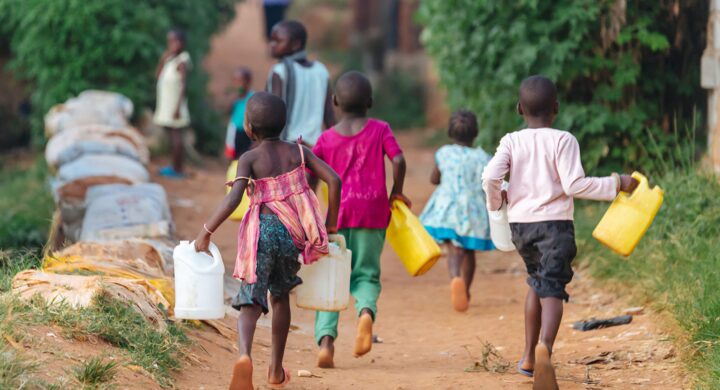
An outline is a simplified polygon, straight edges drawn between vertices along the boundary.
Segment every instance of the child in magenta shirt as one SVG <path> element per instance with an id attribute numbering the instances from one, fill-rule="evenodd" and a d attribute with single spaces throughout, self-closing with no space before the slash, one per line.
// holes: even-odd
<path id="1" fill-rule="evenodd" d="M 343 184 L 338 221 L 339 233 L 345 237 L 348 249 L 352 250 L 352 268 L 350 286 L 359 319 L 353 356 L 359 357 L 369 352 L 372 345 L 372 326 L 376 317 L 377 307 L 376 303 L 381 290 L 380 279 L 380 257 L 385 239 L 385 234 L 391 215 L 390 202 L 397 199 L 410 204 L 402 192 L 405 173 L 405 162 L 402 151 L 395 138 L 389 125 L 385 122 L 367 117 L 367 111 L 372 105 L 372 88 L 367 78 L 359 72 L 348 72 L 337 81 L 333 103 L 341 112 L 341 122 L 322 134 L 313 149 L 314 154 L 324 161 L 340 175 Z M 337 337 L 339 312 L 316 312 L 315 336 L 320 348 L 318 356 L 318 367 L 333 368 L 334 341 Z M 394 184 L 389 198 L 387 192 L 384 160 L 386 155 L 392 161 Z"/>

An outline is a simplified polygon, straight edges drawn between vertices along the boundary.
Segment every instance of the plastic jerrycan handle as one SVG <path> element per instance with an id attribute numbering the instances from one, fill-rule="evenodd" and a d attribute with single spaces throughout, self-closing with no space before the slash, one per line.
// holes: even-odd
<path id="1" fill-rule="evenodd" d="M 392 204 L 392 208 L 397 210 L 399 212 L 393 214 L 392 218 L 397 218 L 398 220 L 398 225 L 402 225 L 405 224 L 406 219 L 407 215 L 405 214 L 410 211 L 409 210 L 405 204 L 401 201 L 399 200 L 395 200 Z"/>
<path id="2" fill-rule="evenodd" d="M 222 263 L 222 258 L 220 252 L 218 248 L 214 243 L 210 242 L 209 249 L 212 255 L 213 262 L 206 267 L 196 267 L 194 263 L 192 267 L 193 267 L 197 273 L 208 273 L 212 270 L 217 267 L 219 263 Z M 195 241 L 193 241 L 188 244 L 192 247 L 190 248 L 193 252 L 197 253 L 199 252 L 195 252 Z"/>
<path id="3" fill-rule="evenodd" d="M 630 198 L 634 197 L 641 192 L 643 192 L 649 190 L 649 183 L 647 178 L 639 172 L 635 171 L 634 173 L 633 171 L 632 178 L 633 178 L 638 181 L 638 185 L 632 193 L 631 195 L 630 193 Z"/>
<path id="4" fill-rule="evenodd" d="M 336 243 L 341 250 L 343 252 L 347 250 L 346 241 L 344 236 L 340 234 L 331 234 L 328 236 L 330 244 L 331 243 Z"/>

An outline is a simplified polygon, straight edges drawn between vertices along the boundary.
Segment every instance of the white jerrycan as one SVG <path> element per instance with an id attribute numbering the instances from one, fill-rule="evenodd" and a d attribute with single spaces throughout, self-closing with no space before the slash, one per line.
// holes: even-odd
<path id="1" fill-rule="evenodd" d="M 342 235 L 330 235 L 329 254 L 310 265 L 303 265 L 298 273 L 303 282 L 296 290 L 296 304 L 299 308 L 321 311 L 340 311 L 346 309 L 349 303 L 349 297 L 351 266 L 351 252 L 347 249 L 345 240 Z"/>
<path id="2" fill-rule="evenodd" d="M 175 295 L 175 305 L 174 314 L 177 319 L 198 319 L 203 320 L 224 318 L 225 313 L 223 287 L 224 266 L 220 252 L 215 244 L 210 243 L 209 249 L 212 256 L 205 253 L 199 253 L 195 251 L 194 242 L 182 241 L 175 248 L 173 253 L 174 265 Z"/>
<path id="3" fill-rule="evenodd" d="M 495 247 L 499 250 L 508 252 L 513 251 L 516 249 L 512 241 L 512 235 L 507 215 L 507 203 L 503 202 L 500 210 L 494 211 L 488 209 L 491 239 Z M 503 182 L 501 189 L 507 191 L 509 186 L 507 182 Z"/>

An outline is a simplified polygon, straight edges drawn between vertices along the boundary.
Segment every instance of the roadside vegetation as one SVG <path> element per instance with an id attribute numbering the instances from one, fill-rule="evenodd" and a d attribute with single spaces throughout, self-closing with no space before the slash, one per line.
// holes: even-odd
<path id="1" fill-rule="evenodd" d="M 658 311 L 669 311 L 685 332 L 690 343 L 682 347 L 682 354 L 697 374 L 699 388 L 720 388 L 720 347 L 717 342 L 720 337 L 720 267 L 720 181 L 693 162 L 694 152 L 692 137 L 676 137 L 676 146 L 671 153 L 655 153 L 655 167 L 649 171 L 652 182 L 665 190 L 664 203 L 652 225 L 632 255 L 626 258 L 614 254 L 590 236 L 608 205 L 593 203 L 581 207 L 576 217 L 578 233 L 579 263 L 588 268 L 592 276 L 604 282 L 616 285 L 623 291 L 631 293 L 635 300 Z"/>

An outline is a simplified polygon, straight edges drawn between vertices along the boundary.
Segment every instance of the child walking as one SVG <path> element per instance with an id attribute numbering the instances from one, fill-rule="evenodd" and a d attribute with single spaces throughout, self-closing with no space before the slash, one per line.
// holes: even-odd
<path id="1" fill-rule="evenodd" d="M 258 143 L 257 147 L 242 155 L 238 161 L 237 178 L 227 184 L 233 188 L 212 216 L 202 228 L 195 241 L 196 251 L 207 251 L 211 235 L 238 206 L 247 187 L 251 202 L 250 209 L 241 223 L 238 239 L 238 253 L 233 277 L 242 280 L 240 289 L 232 304 L 240 313 L 238 320 L 239 346 L 240 356 L 234 366 L 230 390 L 252 390 L 253 363 L 251 357 L 251 348 L 257 321 L 262 313 L 268 314 L 268 290 L 273 311 L 272 324 L 272 354 L 267 376 L 268 384 L 272 387 L 284 386 L 290 379 L 289 371 L 284 368 L 282 362 L 291 319 L 289 292 L 303 281 L 296 275 L 301 266 L 299 255 L 305 264 L 309 264 L 328 253 L 328 232 L 336 233 L 341 183 L 336 173 L 309 150 L 301 145 L 281 141 L 279 136 L 285 124 L 285 106 L 281 99 L 268 93 L 256 93 L 249 101 L 244 129 Z M 318 201 L 307 182 L 305 171 L 306 167 L 329 185 L 329 209 L 326 223 L 323 224 Z"/>
<path id="2" fill-rule="evenodd" d="M 449 120 L 448 135 L 453 140 L 453 144 L 441 147 L 436 153 L 436 164 L 431 176 L 431 183 L 438 186 L 425 208 L 420 218 L 425 228 L 435 240 L 446 244 L 448 255 L 448 266 L 451 278 L 451 302 L 454 309 L 461 312 L 468 310 L 470 295 L 470 289 L 475 272 L 476 262 L 476 251 L 486 251 L 495 249 L 490 238 L 488 215 L 485 203 L 485 195 L 482 190 L 481 174 L 491 157 L 479 147 L 473 147 L 474 141 L 478 134 L 478 126 L 476 117 L 471 111 L 461 110 L 454 113 Z"/>
<path id="3" fill-rule="evenodd" d="M 397 199 L 410 204 L 402 192 L 405 174 L 405 159 L 389 125 L 385 122 L 367 117 L 367 111 L 372 105 L 372 90 L 368 79 L 360 72 L 350 72 L 341 76 L 337 82 L 333 103 L 341 112 L 341 122 L 321 135 L 313 150 L 318 157 L 328 163 L 340 176 L 343 182 L 343 188 L 338 221 L 339 232 L 343 235 L 352 254 L 352 267 L 349 292 L 354 296 L 358 323 L 353 355 L 359 357 L 369 352 L 372 346 L 372 329 L 377 313 L 377 300 L 381 290 L 380 279 L 380 257 L 385 239 L 385 232 L 390 220 L 390 202 Z M 338 335 L 339 312 L 316 312 L 315 336 L 320 348 L 317 364 L 323 368 L 334 368 L 334 342 Z M 390 196 L 387 195 L 384 160 L 386 156 L 392 161 L 394 182 Z"/>
<path id="4" fill-rule="evenodd" d="M 528 127 L 523 130 L 507 134 L 501 140 L 496 152 L 482 176 L 489 210 L 499 210 L 504 200 L 508 202 L 508 217 L 511 227 L 513 242 L 526 265 L 529 287 L 525 304 L 525 349 L 517 367 L 519 373 L 534 378 L 534 389 L 558 389 L 551 359 L 551 355 L 563 314 L 563 300 L 567 301 L 569 296 L 565 288 L 574 275 L 570 264 L 576 255 L 576 248 L 573 219 L 573 198 L 612 201 L 620 191 L 631 192 L 638 184 L 631 176 L 614 174 L 608 177 L 586 177 L 581 162 L 578 142 L 571 133 L 551 128 L 558 112 L 557 90 L 553 82 L 542 76 L 532 76 L 521 82 L 517 112 L 523 117 Z M 509 173 L 509 188 L 506 194 L 501 189 L 501 183 Z"/>
<path id="5" fill-rule="evenodd" d="M 305 49 L 307 38 L 307 31 L 301 23 L 296 21 L 282 21 L 274 26 L 271 33 L 270 46 L 271 55 L 279 61 L 271 70 L 268 79 L 267 90 L 280 97 L 284 100 L 287 106 L 287 125 L 280 138 L 289 141 L 295 141 L 301 138 L 306 145 L 314 145 L 317 141 L 324 128 L 329 128 L 335 123 L 335 119 L 331 101 L 331 90 L 329 80 L 329 74 L 325 66 L 320 61 L 308 61 Z"/>
<path id="6" fill-rule="evenodd" d="M 228 159 L 232 160 L 236 160 L 244 153 L 250 149 L 252 142 L 250 138 L 246 133 L 244 129 L 244 119 L 247 103 L 250 98 L 254 93 L 251 89 L 252 73 L 248 67 L 238 67 L 233 74 L 233 93 L 235 97 L 231 110 L 231 115 L 227 129 L 225 147 L 225 154 Z"/>
<path id="7" fill-rule="evenodd" d="M 156 68 L 157 87 L 157 102 L 153 120 L 155 124 L 166 129 L 170 137 L 172 154 L 172 165 L 164 167 L 158 172 L 163 176 L 173 178 L 183 178 L 183 157 L 182 130 L 190 125 L 190 119 L 186 96 L 187 75 L 192 65 L 189 53 L 185 51 L 186 39 L 185 32 L 176 28 L 167 33 L 167 49 L 163 54 Z"/>

